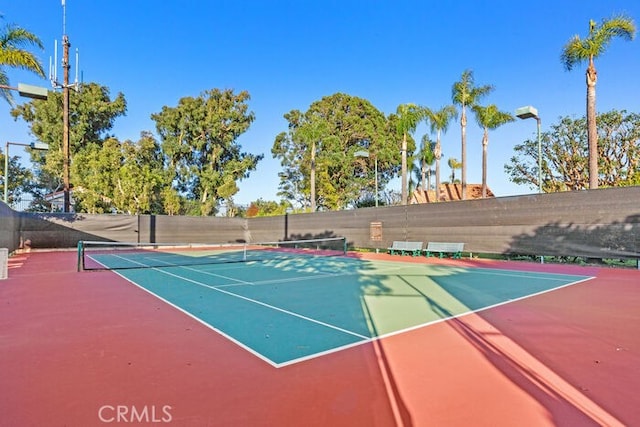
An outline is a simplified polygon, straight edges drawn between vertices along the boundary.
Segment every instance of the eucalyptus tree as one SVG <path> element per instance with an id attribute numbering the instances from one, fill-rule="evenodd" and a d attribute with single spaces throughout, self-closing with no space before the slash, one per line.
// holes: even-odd
<path id="1" fill-rule="evenodd" d="M 303 168 L 307 162 L 304 160 L 306 153 L 305 149 L 306 145 L 298 133 L 298 130 L 304 119 L 304 114 L 298 110 L 292 110 L 282 115 L 289 125 L 287 131 L 282 132 L 277 135 L 273 144 L 271 151 L 274 158 L 279 158 L 283 169 L 278 174 L 280 179 L 278 195 L 292 203 L 296 203 L 302 206 L 310 206 L 310 201 L 305 191 L 305 176 Z"/>
<path id="2" fill-rule="evenodd" d="M 505 124 L 515 120 L 513 116 L 509 113 L 500 111 L 496 105 L 492 104 L 487 106 L 474 105 L 473 110 L 478 125 L 483 128 L 482 149 L 482 198 L 486 198 L 487 194 L 487 155 L 489 139 L 489 130 L 493 130 Z"/>
<path id="3" fill-rule="evenodd" d="M 341 209 L 354 202 L 364 191 L 373 193 L 375 163 L 378 167 L 379 182 L 382 187 L 397 171 L 395 165 L 399 159 L 395 136 L 395 129 L 391 129 L 390 123 L 395 124 L 395 119 L 388 119 L 367 100 L 341 93 L 337 93 L 313 102 L 307 111 L 293 110 L 284 115 L 289 128 L 276 136 L 271 152 L 274 158 L 279 159 L 283 169 L 280 173 L 280 196 L 304 206 L 310 206 L 313 198 L 317 198 L 317 209 Z M 359 151 L 367 151 L 370 156 L 365 159 L 354 156 Z M 311 197 L 313 187 L 315 196 Z M 311 176 L 315 177 L 312 185 Z"/>
<path id="4" fill-rule="evenodd" d="M 413 103 L 408 103 L 399 105 L 396 112 L 398 119 L 396 129 L 399 135 L 402 135 L 401 156 L 401 204 L 406 206 L 408 197 L 407 172 L 407 152 L 408 146 L 407 144 L 408 136 L 416 130 L 417 126 L 427 115 L 428 110 L 425 108 Z"/>
<path id="5" fill-rule="evenodd" d="M 467 122 L 466 107 L 472 107 L 478 104 L 480 100 L 495 88 L 491 85 L 475 86 L 475 84 L 472 70 L 465 70 L 462 74 L 460 81 L 453 84 L 452 89 L 452 100 L 454 105 L 460 106 L 461 114 L 460 113 L 461 136 L 461 162 L 462 174 L 461 178 L 462 186 L 462 199 L 466 199 L 466 187 L 467 183 L 466 176 L 466 168 L 467 164 L 466 155 L 466 128 Z"/>
<path id="6" fill-rule="evenodd" d="M 113 136 L 110 132 L 117 117 L 124 115 L 126 111 L 126 103 L 124 95 L 120 93 L 112 99 L 108 88 L 95 83 L 83 84 L 83 90 L 78 93 L 70 91 L 70 109 L 73 113 L 70 117 L 70 153 L 72 157 L 71 168 L 71 182 L 77 187 L 79 177 L 73 172 L 82 170 L 82 163 L 79 168 L 74 168 L 74 157 L 85 150 L 92 149 L 96 146 L 100 147 L 105 141 Z M 35 99 L 15 107 L 10 111 L 14 118 L 21 118 L 29 124 L 31 134 L 39 141 L 49 145 L 49 151 L 33 151 L 30 156 L 35 163 L 40 182 L 51 182 L 47 186 L 53 190 L 62 186 L 63 178 L 63 152 L 62 148 L 63 122 L 61 118 L 63 114 L 62 93 L 50 91 L 47 100 L 41 100 Z"/>
<path id="7" fill-rule="evenodd" d="M 42 42 L 37 36 L 23 28 L 8 23 L 0 32 L 0 86 L 5 86 L 0 89 L 0 96 L 13 105 L 13 100 L 10 89 L 6 87 L 10 85 L 6 67 L 15 68 L 32 72 L 41 77 L 45 77 L 43 68 L 37 57 L 33 53 L 23 48 L 26 46 L 36 47 L 42 50 L 44 48 Z"/>
<path id="8" fill-rule="evenodd" d="M 237 182 L 249 176 L 263 156 L 244 152 L 237 139 L 248 130 L 255 117 L 254 113 L 249 110 L 248 102 L 251 96 L 245 90 L 235 94 L 232 90 L 210 89 L 195 97 L 182 97 L 176 107 L 163 106 L 162 111 L 151 116 L 156 123 L 156 128 L 165 158 L 165 167 L 170 170 L 176 190 L 185 195 L 191 206 L 197 207 L 199 212 L 187 212 L 204 216 L 214 214 L 222 201 L 230 201 L 239 190 Z"/>
<path id="9" fill-rule="evenodd" d="M 108 138 L 100 144 L 93 143 L 77 153 L 72 168 L 75 188 L 82 190 L 74 193 L 76 210 L 92 213 L 114 212 L 132 214 L 165 214 L 162 197 L 165 186 L 170 187 L 170 178 L 164 173 L 162 153 L 159 145 L 150 133 L 144 132 L 137 143 L 129 140 L 122 142 L 114 137 Z"/>
<path id="10" fill-rule="evenodd" d="M 108 137 L 102 141 L 89 143 L 75 154 L 71 170 L 75 188 L 79 189 L 74 195 L 76 211 L 96 213 L 113 212 L 132 214 L 172 214 L 184 213 L 184 201 L 172 186 L 173 176 L 164 165 L 164 156 L 160 144 L 150 132 L 143 131 L 138 141 L 127 140 L 121 141 L 114 137 Z"/>
<path id="11" fill-rule="evenodd" d="M 589 188 L 594 189 L 598 187 L 598 146 L 596 116 L 596 93 L 595 88 L 597 81 L 597 73 L 593 59 L 604 53 L 611 40 L 615 37 L 631 40 L 635 37 L 636 28 L 632 19 L 624 15 L 620 15 L 604 21 L 599 25 L 592 19 L 589 24 L 589 34 L 584 40 L 575 34 L 565 45 L 562 51 L 561 60 L 566 70 L 570 71 L 576 65 L 584 62 L 588 62 L 586 73 L 587 99 L 586 103 L 587 125 L 588 130 Z"/>
<path id="12" fill-rule="evenodd" d="M 0 165 L 4 166 L 6 163 L 8 175 L 12 178 L 9 181 L 4 175 L 5 170 L 4 167 L 0 168 L 0 181 L 2 189 L 7 185 L 7 200 L 10 205 L 21 202 L 23 193 L 32 193 L 37 187 L 35 184 L 35 178 L 32 171 L 20 164 L 19 156 L 10 156 L 5 160 L 7 153 L 3 153 L 0 148 Z"/>
<path id="13" fill-rule="evenodd" d="M 435 176 L 436 182 L 435 187 L 436 197 L 436 201 L 440 201 L 440 160 L 442 156 L 441 139 L 441 134 L 446 133 L 452 120 L 456 119 L 458 114 L 456 109 L 453 105 L 444 106 L 436 111 L 430 111 L 428 115 L 428 120 L 431 132 L 436 132 L 436 142 L 433 150 L 434 152 L 436 169 Z"/>
<path id="14" fill-rule="evenodd" d="M 303 141 L 307 144 L 310 155 L 310 206 L 311 212 L 315 212 L 317 208 L 316 199 L 316 158 L 317 150 L 322 143 L 323 136 L 326 136 L 327 132 L 327 126 L 322 117 L 311 111 L 307 118 L 309 119 L 303 122 L 299 129 L 300 135 Z"/>

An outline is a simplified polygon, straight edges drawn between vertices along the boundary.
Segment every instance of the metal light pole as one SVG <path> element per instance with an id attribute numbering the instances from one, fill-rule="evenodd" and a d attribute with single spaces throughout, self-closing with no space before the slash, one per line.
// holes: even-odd
<path id="1" fill-rule="evenodd" d="M 538 189 L 539 193 L 542 193 L 542 161 L 541 138 L 541 120 L 538 114 L 537 109 L 531 106 L 519 107 L 521 108 L 516 109 L 515 113 L 518 118 L 522 119 L 535 118 L 537 122 L 537 131 L 538 153 Z"/>
<path id="2" fill-rule="evenodd" d="M 8 197 L 9 175 L 9 145 L 24 146 L 29 147 L 33 149 L 40 150 L 48 150 L 49 148 L 48 144 L 35 142 L 29 144 L 13 142 L 6 142 L 5 151 L 4 179 L 4 203 L 8 205 Z"/>
<path id="3" fill-rule="evenodd" d="M 47 100 L 48 96 L 48 89 L 40 87 L 19 83 L 17 87 L 14 87 L 6 85 L 0 85 L 0 89 L 18 91 L 20 96 L 34 99 Z M 4 202 L 8 203 L 8 176 L 9 154 L 9 145 L 16 145 L 29 146 L 34 149 L 48 149 L 48 145 L 41 143 L 34 143 L 28 144 L 7 142 L 5 148 L 5 157 L 4 180 Z M 46 146 L 46 148 L 41 147 Z"/>
<path id="4" fill-rule="evenodd" d="M 378 207 L 378 172 L 377 157 L 375 157 L 374 160 L 374 165 L 375 187 L 375 207 Z M 356 157 L 370 158 L 370 155 L 368 151 L 358 151 L 354 153 L 355 158 Z"/>
<path id="5" fill-rule="evenodd" d="M 374 158 L 374 167 L 375 185 L 375 207 L 378 207 L 378 165 L 377 158 L 378 157 Z"/>

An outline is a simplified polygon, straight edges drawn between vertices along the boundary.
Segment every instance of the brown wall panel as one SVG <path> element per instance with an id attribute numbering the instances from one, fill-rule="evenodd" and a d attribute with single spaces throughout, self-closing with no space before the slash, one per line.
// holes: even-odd
<path id="1" fill-rule="evenodd" d="M 37 213 L 20 213 L 21 223 L 21 235 L 25 240 L 30 239 L 32 248 L 68 248 L 77 246 L 78 240 L 98 240 L 136 242 L 137 217 L 125 215 L 56 214 Z"/>
<path id="2" fill-rule="evenodd" d="M 0 201 L 0 248 L 7 248 L 10 253 L 19 248 L 20 244 L 20 229 L 19 231 L 20 220 L 17 212 L 13 211 L 10 207 L 3 202 Z"/>
<path id="3" fill-rule="evenodd" d="M 207 217 L 179 216 L 151 215 L 140 215 L 139 220 L 139 242 L 164 243 L 226 243 L 243 241 L 248 235 L 247 223 L 245 219 L 241 218 Z"/>
<path id="4" fill-rule="evenodd" d="M 477 253 L 515 253 L 519 254 L 635 258 L 640 257 L 640 187 L 621 188 L 497 198 L 429 204 L 358 209 L 354 210 L 295 214 L 274 217 L 240 218 L 166 216 L 147 215 L 135 216 L 115 215 L 31 214 L 21 213 L 17 222 L 13 211 L 1 208 L 3 240 L 8 247 L 16 246 L 20 237 L 31 239 L 34 247 L 73 247 L 80 240 L 103 240 L 178 243 L 216 243 L 250 241 L 271 241 L 346 236 L 350 247 L 387 249 L 394 240 L 464 242 L 466 251 Z M 381 224 L 382 239 L 378 241 L 371 241 L 371 223 Z"/>

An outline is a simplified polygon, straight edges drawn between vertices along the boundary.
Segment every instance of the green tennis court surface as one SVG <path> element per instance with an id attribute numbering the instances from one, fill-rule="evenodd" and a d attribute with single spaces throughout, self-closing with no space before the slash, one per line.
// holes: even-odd
<path id="1" fill-rule="evenodd" d="M 587 280 L 587 276 L 568 275 L 493 269 L 468 268 L 397 262 L 362 260 L 344 257 L 300 256 L 222 264 L 161 267 L 120 270 L 118 274 L 223 335 L 274 366 L 282 366 L 370 341 L 377 338 L 404 331 Z M 107 265 L 108 261 L 95 254 L 96 261 Z"/>

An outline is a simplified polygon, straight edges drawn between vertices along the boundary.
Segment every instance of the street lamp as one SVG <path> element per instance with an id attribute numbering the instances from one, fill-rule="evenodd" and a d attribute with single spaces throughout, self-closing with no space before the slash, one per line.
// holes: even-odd
<path id="1" fill-rule="evenodd" d="M 43 100 L 47 100 L 48 94 L 48 90 L 45 88 L 19 83 L 18 82 L 18 86 L 14 87 L 6 85 L 0 85 L 0 89 L 18 91 L 20 96 L 30 98 Z"/>
<path id="2" fill-rule="evenodd" d="M 36 150 L 48 150 L 49 148 L 48 144 L 37 142 L 33 142 L 29 144 L 13 142 L 6 142 L 5 151 L 4 179 L 4 203 L 8 205 L 8 196 L 9 174 L 9 145 L 24 146 L 29 147 Z"/>
<path id="3" fill-rule="evenodd" d="M 537 109 L 531 106 L 519 107 L 521 108 L 516 109 L 515 113 L 518 118 L 522 119 L 535 118 L 537 122 L 537 130 L 538 152 L 538 187 L 539 193 L 542 193 L 542 170 L 541 135 L 541 120 L 538 114 Z"/>
<path id="4" fill-rule="evenodd" d="M 375 183 L 375 207 L 378 207 L 378 172 L 377 157 L 375 157 L 374 160 Z M 369 152 L 364 150 L 362 151 L 358 151 L 354 153 L 355 158 L 356 157 L 369 158 L 370 156 Z"/>
<path id="5" fill-rule="evenodd" d="M 34 99 L 47 100 L 48 96 L 48 89 L 40 87 L 19 83 L 17 87 L 14 87 L 6 85 L 0 85 L 0 90 L 9 90 L 18 91 L 20 96 Z M 8 203 L 8 173 L 9 145 L 17 145 L 28 146 L 34 149 L 45 150 L 49 148 L 47 144 L 39 143 L 34 143 L 28 144 L 7 142 L 5 152 L 4 196 L 4 202 Z"/>

